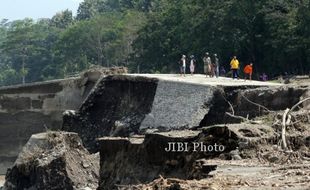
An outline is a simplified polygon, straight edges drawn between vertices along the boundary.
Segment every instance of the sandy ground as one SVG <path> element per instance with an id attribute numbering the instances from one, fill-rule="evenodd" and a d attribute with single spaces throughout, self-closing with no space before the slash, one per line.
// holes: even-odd
<path id="1" fill-rule="evenodd" d="M 217 189 L 250 189 L 288 189 L 295 190 L 310 189 L 310 163 L 306 162 L 298 164 L 272 165 L 271 164 L 265 165 L 259 163 L 252 160 L 241 160 L 239 161 L 229 161 L 228 160 L 229 164 L 226 163 L 222 164 L 218 163 L 218 169 L 212 173 L 214 177 L 208 180 L 213 184 L 218 187 Z M 217 181 L 221 181 L 221 183 L 217 183 Z M 255 163 L 255 165 L 251 164 Z"/>
<path id="2" fill-rule="evenodd" d="M 201 190 L 250 190 L 282 190 L 286 189 L 293 190 L 310 190 L 310 163 L 306 162 L 298 164 L 274 165 L 260 163 L 256 160 L 236 160 L 238 161 L 230 160 L 209 160 L 209 164 L 214 164 L 218 165 L 217 169 L 209 174 L 213 177 L 197 180 L 185 180 L 173 178 L 159 178 L 148 184 L 134 186 L 137 188 L 128 187 L 123 189 L 128 190 L 134 189 L 137 190 L 143 190 L 147 189 L 151 190 L 156 189 L 165 189 L 171 187 L 172 184 L 178 184 L 179 188 L 176 189 Z"/>
<path id="3" fill-rule="evenodd" d="M 234 80 L 231 78 L 223 77 L 215 78 L 211 78 L 207 77 L 204 75 L 200 74 L 196 74 L 192 76 L 188 74 L 184 77 L 177 74 L 129 74 L 127 75 L 136 76 L 141 76 L 153 78 L 157 78 L 161 80 L 189 83 L 193 84 L 217 86 L 277 86 L 281 85 L 280 83 L 270 82 L 254 81 L 253 79 L 252 81 L 248 80 L 245 81 L 244 79 Z"/>

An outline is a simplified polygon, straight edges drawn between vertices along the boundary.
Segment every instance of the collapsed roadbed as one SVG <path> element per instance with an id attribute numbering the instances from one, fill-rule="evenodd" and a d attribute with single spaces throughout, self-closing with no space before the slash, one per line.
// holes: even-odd
<path id="1" fill-rule="evenodd" d="M 65 189 L 132 189 L 160 188 L 167 189 L 200 189 L 205 179 L 205 187 L 212 187 L 212 179 L 218 179 L 214 173 L 223 170 L 223 163 L 229 166 L 228 160 L 246 160 L 249 164 L 242 166 L 250 167 L 252 160 L 258 166 L 264 167 L 268 162 L 277 165 L 290 163 L 297 164 L 304 164 L 306 168 L 298 168 L 303 171 L 308 171 L 310 136 L 309 101 L 300 104 L 300 108 L 291 113 L 292 122 L 287 129 L 286 134 L 287 147 L 283 150 L 282 127 L 278 121 L 282 118 L 283 110 L 290 108 L 303 99 L 309 96 L 309 86 L 275 86 L 271 87 L 247 86 L 213 86 L 185 83 L 141 76 L 115 75 L 104 77 L 97 81 L 93 88 L 78 109 L 64 112 L 62 130 L 75 133 L 52 132 L 31 137 L 35 139 L 44 136 L 47 143 L 54 142 L 46 139 L 56 139 L 57 143 L 64 146 L 39 145 L 41 151 L 30 160 L 24 155 L 33 150 L 38 145 L 31 143 L 27 144 L 12 168 L 7 172 L 5 189 L 28 189 L 32 187 L 38 189 L 50 189 L 54 186 Z M 219 189 L 232 187 L 239 188 L 240 184 L 231 181 L 231 186 L 215 184 Z M 294 185 L 300 186 L 309 175 L 302 173 L 303 180 L 290 182 Z M 74 176 L 83 175 L 79 173 L 87 174 L 78 183 Z M 267 183 L 262 189 L 272 187 L 273 183 Z M 49 161 L 43 168 L 40 163 L 46 163 L 47 157 Z M 55 184 L 60 178 L 64 183 Z M 54 166 L 50 163 L 59 163 L 59 167 Z M 74 152 L 84 152 L 82 156 Z M 100 159 L 95 156 L 100 151 Z M 100 172 L 97 166 L 100 160 Z M 248 186 L 255 185 L 249 182 Z M 212 162 L 219 159 L 218 163 Z M 82 141 L 78 140 L 78 135 Z M 246 169 L 241 170 L 246 173 Z M 192 187 L 188 188 L 189 183 Z"/>

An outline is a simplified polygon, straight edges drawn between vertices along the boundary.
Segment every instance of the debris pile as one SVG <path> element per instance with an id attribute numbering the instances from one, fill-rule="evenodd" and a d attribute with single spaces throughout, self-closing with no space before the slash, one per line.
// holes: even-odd
<path id="1" fill-rule="evenodd" d="M 166 132 L 151 133 L 144 136 L 135 136 L 127 138 L 115 137 L 105 137 L 98 140 L 100 144 L 100 174 L 99 189 L 106 190 L 116 189 L 119 187 L 134 185 L 141 183 L 148 183 L 160 176 L 167 178 L 190 179 L 201 179 L 210 177 L 209 173 L 216 169 L 217 165 L 208 163 L 210 159 L 220 158 L 224 160 L 239 160 L 246 157 L 246 153 L 250 150 L 253 144 L 257 144 L 263 139 L 271 139 L 275 132 L 269 126 L 258 126 L 254 127 L 248 124 L 230 124 L 228 125 L 221 125 L 206 127 L 200 130 L 182 130 Z"/>
<path id="2" fill-rule="evenodd" d="M 88 72 L 86 82 L 92 81 L 94 87 L 78 110 L 66 110 L 63 119 L 63 130 L 75 132 L 51 132 L 33 135 L 17 159 L 15 165 L 7 172 L 5 189 L 98 189 L 102 190 L 151 189 L 180 190 L 209 188 L 214 189 L 259 187 L 261 185 L 264 189 L 287 186 L 281 180 L 288 176 L 292 176 L 288 185 L 297 184 L 297 187 L 302 187 L 310 177 L 305 171 L 309 171 L 310 120 L 309 103 L 305 101 L 310 91 L 308 87 L 286 87 L 246 89 L 224 87 L 198 86 L 149 78 L 121 75 L 101 77 L 103 73 Z M 287 166 L 291 164 L 299 168 L 278 169 L 280 165 Z M 85 148 L 92 152 L 100 152 L 100 158 L 98 154 L 90 155 Z M 301 168 L 295 164 L 306 165 Z M 99 77 L 100 81 L 91 80 Z"/>
<path id="3" fill-rule="evenodd" d="M 22 150 L 12 168 L 8 170 L 4 187 L 5 190 L 24 189 L 38 189 L 42 190 L 57 189 L 96 189 L 98 182 L 99 159 L 98 155 L 90 155 L 87 150 L 83 147 L 80 139 L 76 133 L 60 132 L 48 132 L 46 133 L 41 133 L 33 135 L 32 136 Z"/>

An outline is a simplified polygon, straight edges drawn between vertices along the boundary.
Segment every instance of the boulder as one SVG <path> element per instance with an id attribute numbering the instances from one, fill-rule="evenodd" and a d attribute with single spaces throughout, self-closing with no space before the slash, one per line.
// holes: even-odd
<path id="1" fill-rule="evenodd" d="M 8 169 L 6 176 L 6 181 L 4 187 L 5 190 L 32 189 L 44 190 L 57 189 L 78 189 L 89 188 L 93 189 L 97 188 L 98 178 L 99 158 L 98 155 L 90 155 L 86 149 L 82 145 L 81 140 L 76 133 L 62 132 L 48 132 L 46 133 L 41 133 L 33 135 L 31 137 L 20 153 L 12 168 Z"/>

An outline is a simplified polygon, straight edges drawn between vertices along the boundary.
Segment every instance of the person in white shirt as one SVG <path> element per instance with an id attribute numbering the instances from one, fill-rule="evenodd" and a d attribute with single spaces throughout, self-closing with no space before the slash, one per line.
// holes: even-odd
<path id="1" fill-rule="evenodd" d="M 210 77 L 212 77 L 212 64 L 211 59 L 208 52 L 206 52 L 206 54 L 203 59 L 204 65 L 204 71 L 206 74 L 206 78 L 209 74 Z"/>
<path id="2" fill-rule="evenodd" d="M 191 55 L 190 58 L 191 58 L 190 63 L 190 69 L 191 75 L 193 75 L 195 71 L 196 60 L 195 59 L 194 55 Z"/>

